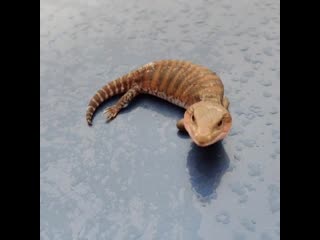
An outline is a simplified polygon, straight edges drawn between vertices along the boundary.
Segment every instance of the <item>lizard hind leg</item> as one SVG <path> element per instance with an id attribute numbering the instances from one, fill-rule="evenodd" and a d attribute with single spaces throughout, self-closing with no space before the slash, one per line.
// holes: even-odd
<path id="1" fill-rule="evenodd" d="M 133 98 L 137 96 L 140 92 L 140 88 L 137 86 L 135 86 L 130 89 L 119 99 L 117 103 L 110 107 L 107 107 L 103 112 L 108 122 L 115 118 L 122 108 L 126 107 L 129 103 L 129 102 L 133 100 Z"/>

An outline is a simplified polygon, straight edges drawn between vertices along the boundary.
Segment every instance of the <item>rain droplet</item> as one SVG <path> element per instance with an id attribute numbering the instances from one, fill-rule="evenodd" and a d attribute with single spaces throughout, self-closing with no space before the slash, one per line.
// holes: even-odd
<path id="1" fill-rule="evenodd" d="M 270 20 L 269 19 L 265 17 L 265 18 L 262 19 L 261 24 L 265 24 L 269 23 Z"/>
<path id="2" fill-rule="evenodd" d="M 229 136 L 233 136 L 237 135 L 242 132 L 240 129 L 232 128 L 229 134 Z"/>
<path id="3" fill-rule="evenodd" d="M 272 132 L 272 136 L 276 139 L 280 139 L 280 131 L 276 129 L 273 129 Z"/>
<path id="4" fill-rule="evenodd" d="M 280 210 L 280 191 L 279 187 L 273 184 L 271 186 L 270 184 L 268 188 L 269 192 L 269 204 L 271 212 L 274 213 Z"/>
<path id="5" fill-rule="evenodd" d="M 272 85 L 272 82 L 269 80 L 263 80 L 259 82 L 264 86 L 267 87 Z"/>
<path id="6" fill-rule="evenodd" d="M 268 92 L 264 92 L 263 95 L 263 96 L 268 98 L 272 96 L 272 94 Z"/>
<path id="7" fill-rule="evenodd" d="M 216 221 L 220 223 L 227 224 L 230 222 L 230 218 L 228 213 L 224 211 L 220 213 L 216 216 Z"/>
<path id="8" fill-rule="evenodd" d="M 263 240 L 272 240 L 272 236 L 271 238 L 270 235 L 266 233 L 262 233 L 260 239 Z"/>
<path id="9" fill-rule="evenodd" d="M 255 222 L 251 220 L 251 222 L 249 219 L 245 218 L 246 219 L 242 219 L 241 222 L 240 222 L 243 227 L 247 230 L 253 232 L 255 231 Z"/>
<path id="10" fill-rule="evenodd" d="M 251 62 L 251 58 L 247 53 L 244 57 L 244 60 L 248 62 Z"/>
<path id="11" fill-rule="evenodd" d="M 272 50 L 273 49 L 269 47 L 264 49 L 263 48 L 263 53 L 268 56 L 272 56 L 273 55 Z"/>
<path id="12" fill-rule="evenodd" d="M 234 163 L 231 163 L 228 168 L 227 171 L 228 172 L 232 172 L 236 167 Z"/>
<path id="13" fill-rule="evenodd" d="M 277 235 L 280 235 L 280 223 L 279 221 L 276 225 L 276 230 L 275 231 Z"/>
<path id="14" fill-rule="evenodd" d="M 233 240 L 246 240 L 246 238 L 245 234 L 241 233 L 234 233 Z"/>
<path id="15" fill-rule="evenodd" d="M 244 185 L 247 189 L 247 190 L 251 192 L 251 191 L 255 191 L 256 190 L 253 186 L 252 184 L 246 184 Z"/>
<path id="16" fill-rule="evenodd" d="M 253 139 L 242 139 L 240 140 L 243 145 L 247 147 L 253 147 L 255 145 L 256 141 Z"/>
<path id="17" fill-rule="evenodd" d="M 235 112 L 238 116 L 240 116 L 245 113 L 243 111 L 241 108 L 237 108 L 236 107 Z"/>
<path id="18" fill-rule="evenodd" d="M 274 33 L 267 32 L 266 31 L 264 35 L 267 40 L 274 40 L 278 39 L 278 35 Z"/>
<path id="19" fill-rule="evenodd" d="M 239 145 L 238 145 L 235 147 L 237 151 L 242 151 L 242 147 Z"/>
<path id="20" fill-rule="evenodd" d="M 247 113 L 246 116 L 247 119 L 251 120 L 255 118 L 255 114 L 251 112 L 249 113 Z"/>
<path id="21" fill-rule="evenodd" d="M 234 159 L 239 161 L 240 159 L 240 155 L 238 154 L 234 154 Z"/>
<path id="22" fill-rule="evenodd" d="M 241 124 L 243 125 L 241 126 L 246 126 L 251 122 L 249 120 L 245 119 L 243 120 L 242 120 Z"/>
<path id="23" fill-rule="evenodd" d="M 246 193 L 246 192 L 243 186 L 238 182 L 234 183 L 229 185 L 232 191 L 233 192 L 240 196 L 243 195 L 247 194 Z"/>
<path id="24" fill-rule="evenodd" d="M 248 81 L 248 79 L 246 78 L 241 78 L 240 81 L 242 83 L 247 83 Z"/>
<path id="25" fill-rule="evenodd" d="M 247 71 L 249 72 L 244 72 L 243 75 L 244 76 L 248 78 L 250 78 L 254 76 L 254 72 L 252 71 Z"/>
<path id="26" fill-rule="evenodd" d="M 240 197 L 238 201 L 239 203 L 243 203 L 247 202 L 248 198 L 248 196 L 247 195 L 244 195 L 240 196 Z"/>
<path id="27" fill-rule="evenodd" d="M 239 50 L 244 51 L 246 51 L 250 48 L 247 46 L 243 47 Z"/>
<path id="28" fill-rule="evenodd" d="M 227 4 L 223 4 L 222 7 L 225 9 L 231 9 L 232 6 Z"/>
<path id="29" fill-rule="evenodd" d="M 261 174 L 261 166 L 259 164 L 249 163 L 248 166 L 248 174 L 251 176 L 260 176 Z"/>
<path id="30" fill-rule="evenodd" d="M 271 114 L 275 114 L 278 113 L 278 109 L 276 107 L 272 107 L 271 111 L 270 112 Z"/>
<path id="31" fill-rule="evenodd" d="M 264 113 L 263 112 L 259 112 L 256 114 L 260 117 L 263 117 L 264 115 Z"/>

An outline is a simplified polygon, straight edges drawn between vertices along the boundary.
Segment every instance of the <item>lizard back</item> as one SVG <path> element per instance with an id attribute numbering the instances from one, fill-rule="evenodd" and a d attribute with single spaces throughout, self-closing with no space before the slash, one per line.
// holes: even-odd
<path id="1" fill-rule="evenodd" d="M 146 64 L 135 70 L 121 77 L 110 82 L 97 91 L 90 101 L 87 109 L 86 118 L 89 125 L 91 125 L 94 112 L 102 102 L 115 95 L 127 92 L 134 87 L 139 93 L 144 93 L 153 95 L 161 98 L 181 107 L 186 108 L 195 103 L 202 100 L 214 101 L 220 103 L 222 102 L 224 91 L 223 85 L 218 75 L 208 68 L 188 61 L 176 60 L 160 60 Z"/>

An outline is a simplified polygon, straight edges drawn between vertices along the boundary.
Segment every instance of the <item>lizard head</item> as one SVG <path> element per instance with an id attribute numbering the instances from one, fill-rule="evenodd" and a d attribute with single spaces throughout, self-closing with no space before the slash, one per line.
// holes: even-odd
<path id="1" fill-rule="evenodd" d="M 228 134 L 231 128 L 232 123 L 232 119 L 230 114 L 228 110 L 223 106 L 219 104 L 206 101 L 201 101 L 190 106 L 186 111 L 184 115 L 184 124 L 185 128 L 194 142 L 199 146 L 204 147 L 213 144 L 222 139 Z"/>

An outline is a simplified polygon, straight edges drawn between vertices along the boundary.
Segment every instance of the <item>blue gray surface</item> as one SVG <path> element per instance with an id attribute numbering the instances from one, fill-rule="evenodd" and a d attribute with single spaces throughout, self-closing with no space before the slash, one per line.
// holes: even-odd
<path id="1" fill-rule="evenodd" d="M 280 225 L 280 143 L 279 121 L 280 117 L 279 56 L 279 1 L 275 0 L 175 1 L 73 0 L 41 0 L 40 49 L 41 53 L 40 88 L 41 112 L 40 135 L 41 165 L 40 172 L 41 194 L 41 240 L 85 239 L 177 239 L 262 240 L 279 239 Z M 101 110 L 115 102 L 117 98 L 103 105 L 98 112 L 90 129 L 85 123 L 85 113 L 88 101 L 95 91 L 106 83 L 150 61 L 169 58 L 189 60 L 209 67 L 220 75 L 224 82 L 234 121 L 231 134 L 221 143 L 208 148 L 199 148 L 193 145 L 187 135 L 178 133 L 175 124 L 182 116 L 183 110 L 157 98 L 145 96 L 139 97 L 111 123 L 106 124 Z"/>

